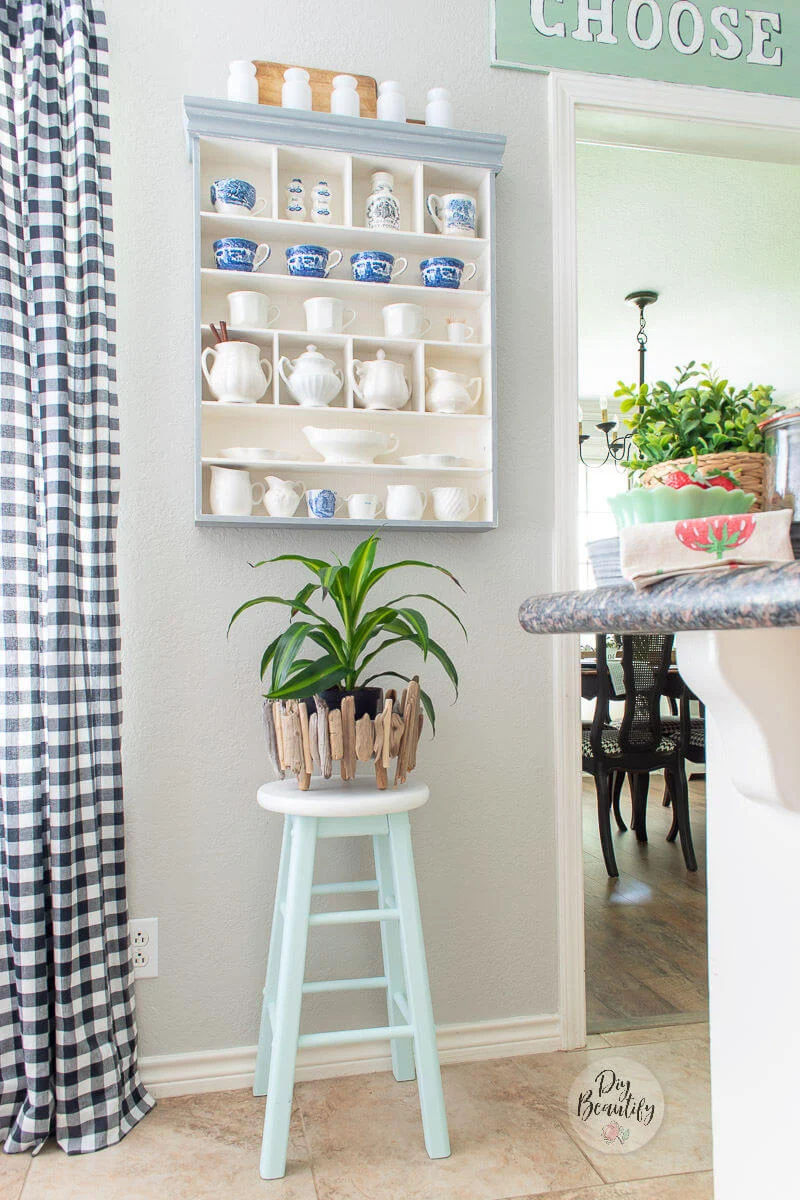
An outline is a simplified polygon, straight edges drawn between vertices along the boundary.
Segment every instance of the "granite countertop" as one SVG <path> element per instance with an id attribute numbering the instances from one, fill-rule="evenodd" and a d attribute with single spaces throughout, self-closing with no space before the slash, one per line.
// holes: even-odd
<path id="1" fill-rule="evenodd" d="M 776 567 L 740 568 L 724 573 L 698 573 L 663 582 L 638 592 L 628 583 L 593 589 L 531 597 L 520 606 L 519 618 L 524 630 L 533 633 L 651 633 L 702 630 L 724 630 L 800 626 L 800 561 Z"/>

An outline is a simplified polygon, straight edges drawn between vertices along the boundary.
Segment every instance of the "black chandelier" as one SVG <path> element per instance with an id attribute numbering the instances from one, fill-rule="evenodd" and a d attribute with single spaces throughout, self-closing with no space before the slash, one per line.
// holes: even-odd
<path id="1" fill-rule="evenodd" d="M 620 434 L 617 420 L 609 420 L 607 408 L 603 408 L 600 422 L 594 427 L 604 434 L 606 445 L 606 454 L 602 461 L 597 463 L 587 463 L 583 456 L 583 445 L 592 435 L 583 433 L 582 420 L 579 424 L 578 443 L 581 462 L 587 467 L 594 466 L 603 467 L 611 460 L 616 466 L 628 458 L 632 432 Z M 626 302 L 636 307 L 639 312 L 639 325 L 636 336 L 639 362 L 639 385 L 645 384 L 646 358 L 648 340 L 645 311 L 649 306 L 657 302 L 659 293 L 649 290 L 640 290 L 631 293 L 625 297 Z"/>

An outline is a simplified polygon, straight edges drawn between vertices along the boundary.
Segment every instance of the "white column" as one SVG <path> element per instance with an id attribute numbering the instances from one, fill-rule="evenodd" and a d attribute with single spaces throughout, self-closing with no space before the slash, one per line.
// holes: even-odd
<path id="1" fill-rule="evenodd" d="M 708 894 L 713 1147 L 716 1200 L 752 1200 L 753 1196 L 781 1198 L 796 1194 L 797 1180 L 797 1136 L 800 1102 L 800 848 L 800 629 L 760 629 L 731 632 L 681 633 L 677 639 L 678 666 L 685 680 L 707 705 L 708 837 Z"/>

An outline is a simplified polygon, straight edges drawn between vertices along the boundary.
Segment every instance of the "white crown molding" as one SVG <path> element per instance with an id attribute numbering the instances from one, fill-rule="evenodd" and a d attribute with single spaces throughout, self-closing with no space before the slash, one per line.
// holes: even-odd
<path id="1" fill-rule="evenodd" d="M 442 1064 L 552 1052 L 560 1048 L 562 1040 L 560 1021 L 557 1013 L 537 1016 L 441 1026 L 436 1034 Z M 145 1084 L 156 1098 L 252 1087 L 257 1047 L 247 1046 L 214 1051 L 147 1057 L 140 1059 L 140 1072 Z M 316 1048 L 299 1052 L 295 1079 L 300 1081 L 376 1072 L 392 1069 L 388 1042 L 377 1041 L 353 1046 Z"/>

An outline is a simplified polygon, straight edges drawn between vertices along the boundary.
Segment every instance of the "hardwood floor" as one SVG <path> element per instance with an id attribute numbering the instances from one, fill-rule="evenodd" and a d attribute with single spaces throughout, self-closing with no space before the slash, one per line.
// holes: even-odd
<path id="1" fill-rule="evenodd" d="M 619 879 L 608 878 L 599 841 L 594 781 L 586 775 L 583 782 L 587 1019 L 588 1033 L 594 1033 L 707 1020 L 706 853 L 705 782 L 690 782 L 690 804 L 693 836 L 699 869 L 695 874 L 686 871 L 679 845 L 665 842 L 671 821 L 671 809 L 662 807 L 663 781 L 661 775 L 652 775 L 647 814 L 648 844 L 638 843 L 633 832 L 619 833 L 612 820 Z M 622 804 L 623 819 L 630 821 L 630 795 L 626 783 Z"/>

